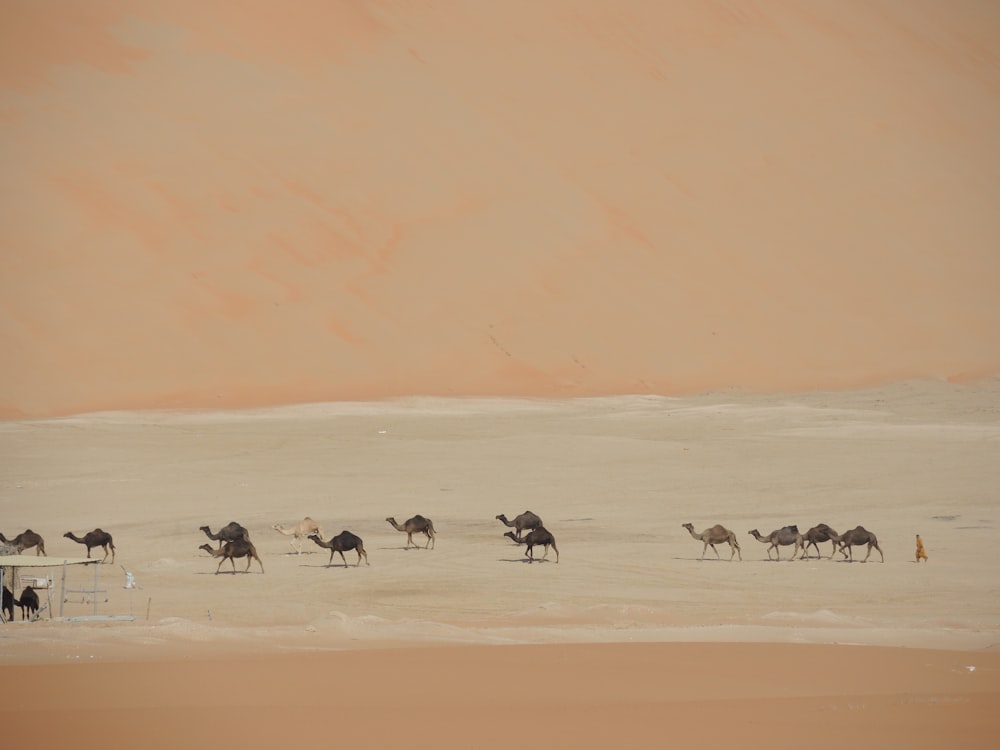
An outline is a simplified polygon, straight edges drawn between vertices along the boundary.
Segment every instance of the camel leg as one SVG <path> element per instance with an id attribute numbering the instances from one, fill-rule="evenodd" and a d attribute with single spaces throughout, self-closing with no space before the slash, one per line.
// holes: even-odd
<path id="1" fill-rule="evenodd" d="M 343 553 L 343 551 L 339 550 L 338 551 L 344 564 L 344 567 L 347 568 L 348 566 L 346 562 L 346 559 Z"/>
<path id="2" fill-rule="evenodd" d="M 335 550 L 331 549 L 330 552 L 330 556 L 327 567 L 331 567 L 335 551 Z"/>
<path id="3" fill-rule="evenodd" d="M 552 547 L 556 553 L 556 563 L 560 562 L 559 561 L 559 552 L 554 542 L 553 541 L 552 546 Z"/>
<path id="4" fill-rule="evenodd" d="M 880 547 L 876 544 L 875 547 L 880 553 L 881 560 L 884 564 L 884 555 Z"/>
<path id="5" fill-rule="evenodd" d="M 363 555 L 366 565 L 369 565 L 366 552 L 361 545 L 357 548 L 358 558 L 357 565 L 355 566 L 359 566 Z"/>

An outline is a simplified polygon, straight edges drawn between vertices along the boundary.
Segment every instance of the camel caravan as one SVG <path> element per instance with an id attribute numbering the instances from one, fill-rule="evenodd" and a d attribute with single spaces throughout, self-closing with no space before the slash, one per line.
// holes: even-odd
<path id="1" fill-rule="evenodd" d="M 831 543 L 828 560 L 840 553 L 843 561 L 854 562 L 854 547 L 866 547 L 866 553 L 861 562 L 868 562 L 874 549 L 878 551 L 881 562 L 885 562 L 883 551 L 875 534 L 860 525 L 841 534 L 824 522 L 801 533 L 797 525 L 787 525 L 763 535 L 756 527 L 746 532 L 766 547 L 767 561 L 782 560 L 782 548 L 792 548 L 787 560 L 805 559 L 822 558 L 821 544 Z M 370 565 L 362 538 L 347 529 L 328 539 L 319 523 L 307 516 L 292 524 L 275 523 L 270 528 L 288 539 L 293 554 L 302 555 L 304 540 L 311 540 L 317 547 L 329 551 L 328 568 L 333 566 L 335 556 L 339 555 L 345 568 L 350 566 L 344 553 L 353 551 L 358 556 L 353 566 Z M 237 572 L 236 560 L 246 559 L 242 573 L 249 573 L 255 561 L 262 574 L 265 568 L 247 527 L 232 521 L 214 531 L 209 525 L 198 527 L 212 544 L 204 543 L 199 548 L 218 561 L 215 573 L 219 574 L 228 560 L 233 574 Z M 551 549 L 558 564 L 560 555 L 555 537 L 543 524 L 541 517 L 529 509 L 509 520 L 504 513 L 494 517 L 510 530 L 502 535 L 516 545 L 525 547 L 525 562 L 546 562 Z M 742 550 L 736 533 L 719 523 L 697 532 L 692 523 L 683 523 L 682 528 L 703 545 L 699 560 L 704 560 L 710 547 L 720 561 L 718 546 L 724 544 L 730 547 L 730 561 L 737 557 L 742 562 Z M 403 550 L 416 549 L 433 550 L 437 541 L 433 520 L 418 514 L 399 524 L 392 515 L 384 519 L 392 528 L 407 535 Z M 104 554 L 98 564 L 115 563 L 116 548 L 111 534 L 99 527 L 80 536 L 70 530 L 62 536 L 85 547 L 88 560 L 98 547 Z M 47 555 L 43 537 L 29 528 L 12 538 L 0 533 L 0 554 L 18 555 L 33 549 L 38 557 Z M 18 599 L 4 586 L 3 613 L 9 612 L 12 620 L 14 606 L 22 607 L 22 615 L 38 611 L 37 594 L 28 586 Z M 928 560 L 922 539 L 917 535 L 916 561 Z M 414 535 L 423 536 L 426 542 L 421 546 L 413 539 Z M 543 555 L 536 559 L 535 548 L 543 548 Z"/>
<path id="2" fill-rule="evenodd" d="M 756 529 L 749 530 L 748 534 L 766 546 L 767 559 L 777 561 L 781 560 L 781 547 L 793 547 L 789 560 L 807 558 L 810 546 L 816 551 L 816 559 L 820 559 L 819 543 L 832 542 L 832 548 L 828 559 L 832 559 L 839 550 L 845 561 L 853 562 L 853 547 L 867 546 L 867 552 L 862 562 L 867 562 L 873 549 L 878 550 L 882 563 L 885 557 L 875 534 L 860 525 L 840 535 L 833 528 L 822 522 L 802 534 L 796 525 L 786 526 L 764 535 Z M 741 550 L 735 533 L 721 525 L 716 525 L 697 533 L 692 523 L 685 523 L 681 526 L 688 530 L 689 534 L 704 545 L 700 560 L 704 559 L 707 550 L 710 546 L 720 560 L 716 544 L 728 543 L 731 549 L 730 562 L 737 554 L 742 561 Z"/>

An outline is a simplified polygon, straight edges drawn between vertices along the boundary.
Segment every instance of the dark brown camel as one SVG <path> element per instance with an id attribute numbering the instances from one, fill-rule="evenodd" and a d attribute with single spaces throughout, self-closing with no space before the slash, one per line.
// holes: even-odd
<path id="1" fill-rule="evenodd" d="M 840 552 L 844 555 L 845 558 L 853 562 L 852 546 L 858 546 L 867 545 L 867 554 L 862 562 L 866 562 L 870 555 L 872 548 L 878 549 L 881 559 L 884 564 L 884 555 L 879 545 L 875 534 L 867 530 L 860 525 L 840 535 L 830 536 L 836 543 Z"/>
<path id="2" fill-rule="evenodd" d="M 91 549 L 95 547 L 101 547 L 105 554 L 102 563 L 106 561 L 109 553 L 109 547 L 112 559 L 111 562 L 113 565 L 115 558 L 115 548 L 111 534 L 99 528 L 97 528 L 85 534 L 83 538 L 78 537 L 72 532 L 66 532 L 63 536 L 77 542 L 86 545 L 87 549 L 87 557 L 91 558 Z"/>
<path id="3" fill-rule="evenodd" d="M 796 525 L 791 525 L 773 531 L 765 537 L 761 535 L 757 529 L 752 529 L 748 533 L 761 542 L 769 545 L 767 549 L 768 559 L 771 560 L 771 553 L 772 549 L 776 551 L 776 561 L 780 561 L 780 546 L 795 545 L 791 558 L 793 561 L 803 545 L 803 537 L 799 532 Z"/>
<path id="4" fill-rule="evenodd" d="M 542 560 L 546 560 L 550 545 L 556 554 L 556 558 L 555 562 L 559 563 L 559 552 L 553 535 L 546 529 L 542 525 L 530 531 L 526 536 L 519 538 L 512 532 L 507 532 L 503 535 L 510 538 L 517 544 L 526 544 L 525 554 L 528 558 L 530 562 L 534 562 L 533 551 L 533 546 L 544 546 L 544 552 Z"/>
<path id="5" fill-rule="evenodd" d="M 515 517 L 514 521 L 509 521 L 504 514 L 500 514 L 494 517 L 506 526 L 514 528 L 517 539 L 521 538 L 524 531 L 529 531 L 543 526 L 542 520 L 539 516 L 527 509 L 525 512 Z"/>
<path id="6" fill-rule="evenodd" d="M 36 547 L 36 556 L 41 555 L 47 556 L 44 547 L 44 541 L 41 536 L 30 529 L 27 529 L 11 540 L 7 538 L 0 532 L 0 542 L 13 545 L 20 555 L 24 550 Z"/>
<path id="7" fill-rule="evenodd" d="M 21 608 L 22 620 L 29 620 L 34 618 L 40 607 L 39 597 L 31 586 L 26 586 L 22 592 L 19 600 L 14 603 Z"/>
<path id="8" fill-rule="evenodd" d="M 838 534 L 835 530 L 824 523 L 821 523 L 809 529 L 803 536 L 804 542 L 801 558 L 806 558 L 810 546 L 815 547 L 818 560 L 821 556 L 818 546 L 818 543 L 829 541 L 833 542 L 830 558 L 832 558 L 837 546 L 834 537 Z"/>
<path id="9" fill-rule="evenodd" d="M 344 556 L 344 551 L 357 550 L 358 560 L 356 566 L 359 566 L 363 556 L 366 565 L 370 565 L 361 538 L 349 531 L 344 530 L 339 534 L 325 542 L 318 533 L 310 534 L 308 538 L 312 539 L 317 545 L 330 550 L 330 558 L 327 567 L 331 567 L 334 553 L 339 553 L 344 563 L 344 568 L 349 567 Z"/>
<path id="10" fill-rule="evenodd" d="M 739 559 L 742 560 L 741 551 L 735 533 L 721 525 L 717 524 L 699 533 L 695 533 L 693 524 L 689 523 L 685 523 L 681 526 L 688 530 L 692 537 L 704 543 L 703 552 L 700 559 L 703 560 L 708 547 L 711 547 L 716 554 L 717 558 L 721 559 L 715 545 L 725 542 L 731 546 L 731 553 L 730 562 L 736 554 L 739 554 Z"/>
<path id="11" fill-rule="evenodd" d="M 0 608 L 0 612 L 7 613 L 6 619 L 8 622 L 13 620 L 15 602 L 12 591 L 4 584 L 2 591 L 2 608 Z"/>
<path id="12" fill-rule="evenodd" d="M 219 529 L 217 535 L 212 533 L 208 525 L 199 528 L 212 540 L 218 540 L 220 550 L 225 542 L 244 541 L 249 542 L 249 533 L 246 528 L 234 521 L 232 521 L 225 526 Z"/>
<path id="13" fill-rule="evenodd" d="M 226 542 L 221 550 L 213 549 L 209 544 L 203 544 L 198 548 L 209 552 L 212 556 L 221 558 L 215 574 L 218 574 L 223 563 L 228 559 L 231 563 L 235 575 L 235 558 L 247 557 L 247 566 L 244 572 L 248 572 L 253 559 L 256 559 L 260 566 L 262 574 L 264 571 L 262 563 L 253 544 L 246 540 L 241 539 L 236 541 Z"/>
<path id="14" fill-rule="evenodd" d="M 393 517 L 388 517 L 384 520 L 388 521 L 396 530 L 407 533 L 407 542 L 405 548 L 408 549 L 411 543 L 415 548 L 419 548 L 417 544 L 412 542 L 412 535 L 415 533 L 422 533 L 427 536 L 428 541 L 425 545 L 425 549 L 429 546 L 433 550 L 435 539 L 435 531 L 431 520 L 418 514 L 409 519 L 401 526 L 396 521 Z"/>

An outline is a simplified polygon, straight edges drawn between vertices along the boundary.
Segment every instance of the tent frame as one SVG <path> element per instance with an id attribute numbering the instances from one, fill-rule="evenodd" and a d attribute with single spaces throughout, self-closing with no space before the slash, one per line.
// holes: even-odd
<path id="1" fill-rule="evenodd" d="M 62 567 L 61 586 L 61 600 L 65 599 L 66 570 L 69 565 L 84 565 L 91 564 L 95 565 L 95 590 L 97 586 L 97 569 L 98 560 L 91 558 L 61 558 L 42 556 L 0 555 L 0 585 L 6 585 L 5 572 L 7 568 L 11 568 L 10 585 L 6 587 L 15 595 L 20 577 L 20 568 L 41 568 Z M 49 617 L 51 620 L 51 586 L 47 588 Z M 0 611 L 0 623 L 7 622 L 2 609 Z M 60 607 L 60 617 L 62 617 L 62 607 Z M 36 618 L 40 616 L 40 612 L 35 614 Z M 96 613 L 96 597 L 95 599 L 95 615 Z"/>

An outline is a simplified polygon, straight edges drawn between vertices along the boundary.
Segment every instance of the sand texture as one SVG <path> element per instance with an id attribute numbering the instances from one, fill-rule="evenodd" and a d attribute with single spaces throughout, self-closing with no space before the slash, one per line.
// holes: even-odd
<path id="1" fill-rule="evenodd" d="M 220 412 L 122 412 L 0 424 L 5 535 L 30 527 L 44 537 L 50 558 L 81 556 L 84 547 L 61 535 L 100 527 L 113 534 L 117 558 L 97 567 L 99 595 L 94 605 L 94 566 L 52 569 L 56 591 L 43 620 L 0 627 L 3 661 L 20 678 L 7 686 L 9 699 L 25 700 L 13 686 L 21 680 L 84 726 L 114 719 L 123 737 L 153 721 L 166 748 L 226 717 L 270 738 L 283 735 L 273 724 L 302 720 L 313 710 L 335 711 L 348 737 L 368 735 L 376 747 L 401 729 L 378 720 L 386 710 L 425 712 L 434 729 L 410 737 L 419 747 L 500 747 L 510 738 L 489 719 L 496 712 L 540 711 L 548 718 L 540 738 L 570 737 L 577 747 L 603 747 L 610 723 L 629 723 L 626 737 L 658 747 L 663 719 L 704 721 L 717 711 L 732 721 L 745 747 L 773 746 L 773 736 L 743 737 L 756 726 L 772 726 L 790 711 L 788 748 L 816 721 L 923 748 L 960 729 L 971 747 L 990 747 L 1000 698 L 1000 574 L 989 550 L 1000 523 L 997 506 L 1000 382 L 975 386 L 915 381 L 873 390 L 788 396 L 621 397 L 588 399 L 414 399 Z M 860 524 L 876 533 L 886 562 L 855 549 L 853 564 L 820 545 L 821 558 L 769 561 L 766 546 L 747 534 L 795 523 L 802 531 L 822 521 L 841 532 Z M 290 525 L 309 515 L 331 536 L 346 528 L 362 538 L 370 566 L 348 551 L 347 566 L 309 540 L 300 555 L 273 523 Z M 560 556 L 530 563 L 494 515 L 536 511 L 556 539 Z M 199 544 L 210 543 L 199 526 L 216 529 L 234 519 L 248 529 L 262 565 L 219 565 Z M 680 526 L 687 521 L 701 529 L 720 522 L 735 532 L 743 560 L 717 559 Z M 383 518 L 431 517 L 437 533 L 433 549 L 405 549 L 406 538 Z M 76 681 L 94 687 L 81 702 L 61 692 Z M 182 730 L 164 712 L 179 707 L 194 723 Z M 930 561 L 914 561 L 914 534 L 924 537 Z M 296 735 L 320 739 L 329 730 L 325 723 Z M 844 740 L 832 732 L 813 741 L 830 748 Z M 125 571 L 133 573 L 139 589 L 124 589 Z M 699 735 L 690 727 L 676 730 L 678 739 Z"/>
<path id="2" fill-rule="evenodd" d="M 1000 3 L 911 0 L 816 2 L 646 2 L 639 0 L 171 2 L 7 0 L 0 30 L 0 531 L 9 539 L 30 529 L 43 536 L 49 561 L 88 555 L 64 534 L 103 529 L 114 537 L 114 563 L 6 569 L 20 599 L 25 575 L 51 577 L 39 620 L 0 623 L 2 741 L 18 747 L 177 748 L 205 744 L 439 748 L 995 748 L 1000 731 L 1000 572 L 992 549 L 1000 524 L 1000 210 Z M 774 561 L 749 532 L 818 525 L 874 531 L 882 551 L 856 547 L 849 562 L 824 541 L 810 559 Z M 271 528 L 310 517 L 331 537 L 346 529 L 362 538 L 370 566 L 283 535 Z M 532 563 L 494 516 L 533 510 L 559 547 Z M 260 561 L 221 562 L 199 546 L 230 520 L 246 526 Z M 412 548 L 384 519 L 427 515 L 437 530 L 434 549 Z M 681 524 L 731 528 L 741 551 L 705 549 Z M 929 561 L 915 561 L 915 535 L 923 536 Z"/>
<path id="3" fill-rule="evenodd" d="M 436 4 L 367 2 L 211 3 L 68 2 L 65 15 L 30 0 L 14 0 L 0 31 L 0 207 L 4 228 L 0 240 L 0 414 L 35 417 L 105 409 L 188 406 L 231 407 L 413 395 L 544 395 L 675 394 L 738 386 L 760 391 L 856 387 L 914 377 L 968 379 L 999 372 L 1000 211 L 999 4 L 987 2 L 694 3 L 531 1 Z"/>

